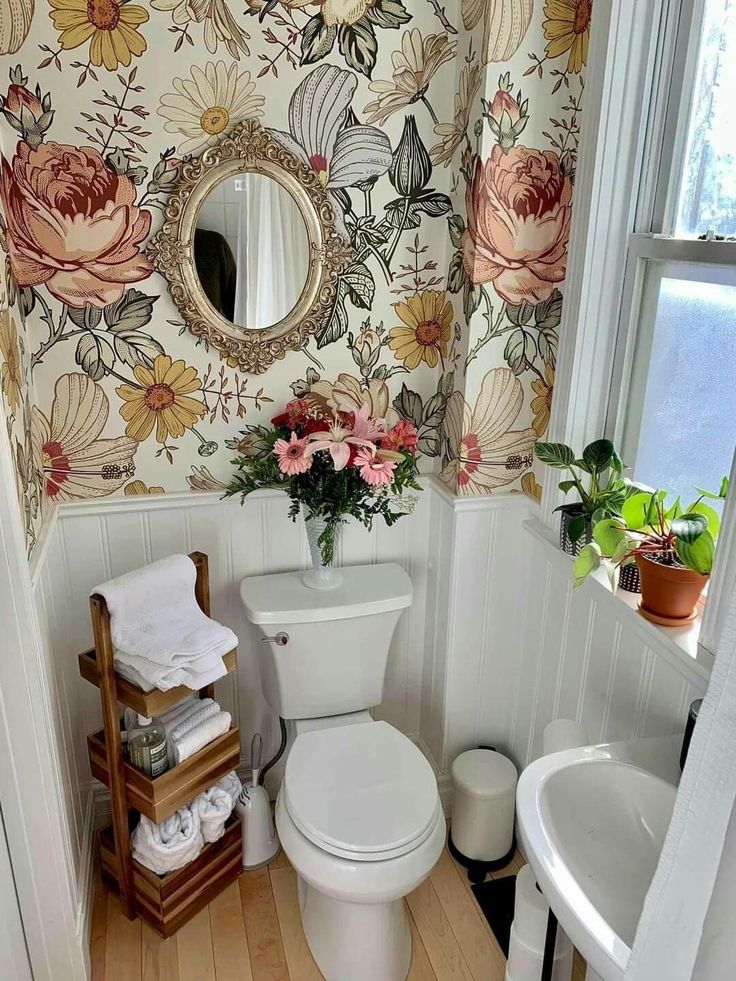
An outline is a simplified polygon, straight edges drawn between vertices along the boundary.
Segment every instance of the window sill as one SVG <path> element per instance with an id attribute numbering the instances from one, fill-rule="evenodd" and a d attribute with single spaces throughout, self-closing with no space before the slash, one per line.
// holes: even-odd
<path id="1" fill-rule="evenodd" d="M 675 628 L 659 626 L 644 618 L 638 611 L 639 594 L 632 594 L 622 590 L 613 593 L 604 570 L 599 570 L 580 587 L 580 591 L 589 591 L 598 603 L 606 603 L 616 616 L 643 637 L 649 646 L 697 680 L 709 680 L 714 656 L 699 644 L 699 638 L 702 619 L 701 614 L 689 625 Z M 561 574 L 571 579 L 572 559 L 560 549 L 554 533 L 539 519 L 533 518 L 524 522 L 524 529 L 551 553 L 557 557 Z"/>

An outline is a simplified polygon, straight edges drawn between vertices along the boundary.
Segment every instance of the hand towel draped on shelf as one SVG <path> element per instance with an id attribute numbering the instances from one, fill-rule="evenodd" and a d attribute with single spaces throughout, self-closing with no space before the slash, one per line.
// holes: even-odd
<path id="1" fill-rule="evenodd" d="M 224 833 L 225 826 L 241 790 L 241 784 L 234 770 L 213 786 L 199 795 L 188 805 L 179 809 L 157 825 L 143 815 L 131 835 L 131 846 L 134 859 L 157 874 L 162 875 L 187 865 L 197 857 L 206 843 L 217 841 Z"/>
<path id="2" fill-rule="evenodd" d="M 227 673 L 222 657 L 237 646 L 237 638 L 231 630 L 206 616 L 197 604 L 195 594 L 196 568 L 187 555 L 173 555 L 95 587 L 93 592 L 104 596 L 110 615 L 110 626 L 117 671 L 146 690 L 157 688 L 163 691 L 183 684 L 197 691 Z"/>

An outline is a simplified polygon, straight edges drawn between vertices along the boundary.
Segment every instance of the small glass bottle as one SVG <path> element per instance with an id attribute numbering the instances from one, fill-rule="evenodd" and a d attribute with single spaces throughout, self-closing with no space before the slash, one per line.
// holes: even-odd
<path id="1" fill-rule="evenodd" d="M 154 780 L 168 769 L 167 742 L 164 727 L 152 724 L 152 720 L 139 715 L 140 727 L 128 732 L 128 754 L 131 764 L 144 772 Z"/>

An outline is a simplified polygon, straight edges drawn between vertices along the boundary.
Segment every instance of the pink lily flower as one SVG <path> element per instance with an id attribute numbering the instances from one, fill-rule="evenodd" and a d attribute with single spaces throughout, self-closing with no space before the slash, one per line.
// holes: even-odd
<path id="1" fill-rule="evenodd" d="M 375 445 L 368 439 L 355 434 L 353 430 L 343 427 L 336 418 L 330 426 L 328 430 L 311 433 L 307 438 L 308 444 L 305 452 L 310 456 L 322 450 L 328 451 L 332 458 L 336 472 L 344 469 L 350 460 L 351 452 L 351 447 L 371 448 Z"/>
<path id="2" fill-rule="evenodd" d="M 354 435 L 374 443 L 385 435 L 385 431 L 386 427 L 385 420 L 370 416 L 370 410 L 368 405 L 362 405 L 357 411 L 353 410 L 353 425 L 352 427 Z"/>

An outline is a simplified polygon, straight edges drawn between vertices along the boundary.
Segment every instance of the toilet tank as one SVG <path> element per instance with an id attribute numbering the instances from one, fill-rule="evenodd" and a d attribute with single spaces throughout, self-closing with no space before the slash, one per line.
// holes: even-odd
<path id="1" fill-rule="evenodd" d="M 405 571 L 396 563 L 341 568 L 342 583 L 331 590 L 316 590 L 303 584 L 300 572 L 251 577 L 242 581 L 241 594 L 247 617 L 260 631 L 258 650 L 262 689 L 269 706 L 284 719 L 320 718 L 363 710 L 379 704 L 383 698 L 388 655 L 394 631 L 403 610 L 411 605 L 412 585 Z M 268 639 L 284 633 L 288 639 L 282 645 Z"/>

